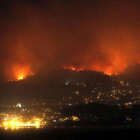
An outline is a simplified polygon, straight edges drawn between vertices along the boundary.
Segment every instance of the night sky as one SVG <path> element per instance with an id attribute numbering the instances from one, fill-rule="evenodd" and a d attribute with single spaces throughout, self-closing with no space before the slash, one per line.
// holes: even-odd
<path id="1" fill-rule="evenodd" d="M 136 0 L 65 0 L 5 0 L 0 2 L 0 75 L 1 79 L 10 80 L 18 78 L 20 74 L 24 76 L 37 73 L 46 73 L 52 69 L 68 67 L 74 67 L 77 69 L 84 69 L 100 71 L 107 73 L 117 73 L 122 71 L 126 66 L 140 62 L 140 21 L 140 2 Z"/>

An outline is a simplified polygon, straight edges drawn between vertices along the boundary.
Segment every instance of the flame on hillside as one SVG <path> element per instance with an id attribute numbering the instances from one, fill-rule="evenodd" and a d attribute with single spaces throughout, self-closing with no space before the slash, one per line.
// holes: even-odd
<path id="1" fill-rule="evenodd" d="M 91 69 L 81 68 L 77 68 L 73 66 L 69 66 L 71 67 L 64 67 L 64 69 L 69 69 L 74 71 L 78 71 L 89 70 L 101 72 L 107 75 L 118 75 L 120 73 L 115 73 L 113 72 L 111 67 L 109 67 L 103 70 L 98 68 L 99 69 Z"/>
<path id="2" fill-rule="evenodd" d="M 18 80 L 22 80 L 26 77 L 30 75 L 33 75 L 33 73 L 30 66 L 28 65 L 23 65 L 16 64 L 12 65 L 12 68 L 8 70 L 8 71 L 7 74 L 8 72 L 7 76 L 9 77 L 9 81 Z"/>

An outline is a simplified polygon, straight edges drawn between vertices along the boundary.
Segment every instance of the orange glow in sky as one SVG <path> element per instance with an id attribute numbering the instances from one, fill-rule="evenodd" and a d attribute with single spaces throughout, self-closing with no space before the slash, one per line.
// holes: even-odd
<path id="1" fill-rule="evenodd" d="M 26 66 L 21 67 L 17 67 L 17 71 L 15 71 L 16 78 L 17 80 L 21 80 L 28 76 L 28 75 L 32 75 L 32 71 L 31 71 L 30 67 L 25 65 Z"/>
<path id="2" fill-rule="evenodd" d="M 28 65 L 24 65 L 14 64 L 12 67 L 12 69 L 11 74 L 12 74 L 10 79 L 8 80 L 21 80 L 30 75 L 33 75 L 33 73 L 30 66 Z"/>

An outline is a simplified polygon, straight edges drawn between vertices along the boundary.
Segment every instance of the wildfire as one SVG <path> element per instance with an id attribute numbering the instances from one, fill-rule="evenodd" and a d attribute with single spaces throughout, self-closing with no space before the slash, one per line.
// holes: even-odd
<path id="1" fill-rule="evenodd" d="M 81 71 L 85 69 L 81 68 L 76 68 L 72 66 L 68 67 L 64 67 L 64 69 L 69 69 L 75 71 Z"/>
<path id="2" fill-rule="evenodd" d="M 16 80 L 22 80 L 26 77 L 30 75 L 33 75 L 33 73 L 30 66 L 26 64 L 25 65 L 15 64 L 13 65 L 12 66 L 12 67 L 7 70 L 7 76 L 9 77 L 9 81 Z"/>
<path id="3" fill-rule="evenodd" d="M 96 68 L 98 69 L 94 68 L 88 69 L 89 70 L 97 71 L 102 72 L 107 75 L 111 76 L 112 75 L 118 75 L 120 73 L 113 73 L 113 71 L 111 67 L 108 67 L 108 68 L 101 70 L 103 69 Z M 76 68 L 72 66 L 68 67 L 64 67 L 64 69 L 69 69 L 75 71 L 82 71 L 87 69 L 82 68 Z"/>
<path id="4" fill-rule="evenodd" d="M 20 76 L 14 80 L 19 80 L 17 81 L 22 80 L 26 77 Z"/>
<path id="5" fill-rule="evenodd" d="M 21 74 L 18 78 L 18 80 L 23 80 L 24 78 L 23 74 L 22 76 Z"/>
<path id="6" fill-rule="evenodd" d="M 21 66 L 16 67 L 15 76 L 17 80 L 21 80 L 25 78 L 26 76 L 31 75 L 32 75 L 32 72 L 29 66 L 26 65 L 24 66 L 21 67 Z"/>

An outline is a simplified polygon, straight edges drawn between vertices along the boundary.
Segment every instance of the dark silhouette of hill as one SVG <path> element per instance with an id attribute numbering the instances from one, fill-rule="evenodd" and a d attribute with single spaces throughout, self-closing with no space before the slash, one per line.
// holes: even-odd
<path id="1" fill-rule="evenodd" d="M 28 76 L 24 81 L 28 82 L 29 81 L 33 80 L 34 82 L 37 81 L 41 82 L 45 80 L 46 81 L 56 81 L 63 82 L 67 81 L 74 82 L 101 82 L 110 81 L 110 77 L 109 76 L 104 74 L 100 72 L 94 71 L 85 70 L 81 71 L 75 71 L 67 69 L 68 70 L 61 69 L 57 69 L 59 70 L 55 70 L 50 72 L 46 74 L 39 74 L 32 76 Z"/>
<path id="2" fill-rule="evenodd" d="M 84 70 L 86 71 L 77 71 L 60 69 L 59 70 L 55 70 L 50 72 L 46 74 L 37 74 L 33 76 L 29 76 L 22 80 L 16 81 L 4 82 L 6 83 L 1 84 L 0 88 L 0 92 L 4 94 L 5 93 L 7 94 L 5 95 L 9 98 L 8 96 L 9 94 L 11 98 L 16 97 L 12 100 L 27 100 L 24 98 L 19 96 L 18 98 L 17 95 L 39 96 L 47 96 L 51 103 L 51 101 L 50 97 L 57 98 L 61 100 L 64 97 L 68 98 L 72 95 L 74 96 L 75 93 L 78 89 L 82 94 L 89 93 L 92 91 L 92 87 L 95 85 L 107 83 L 111 83 L 112 82 L 111 77 L 100 72 L 90 71 Z M 81 83 L 86 85 L 86 89 L 81 86 L 77 86 L 78 83 L 82 84 Z M 68 83 L 68 87 L 67 85 Z"/>

